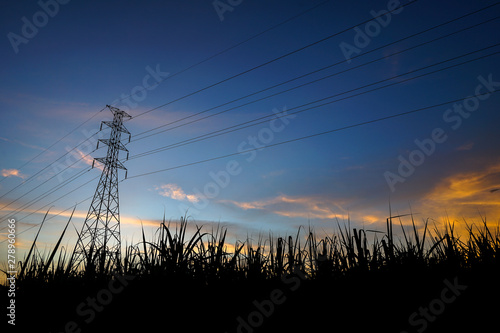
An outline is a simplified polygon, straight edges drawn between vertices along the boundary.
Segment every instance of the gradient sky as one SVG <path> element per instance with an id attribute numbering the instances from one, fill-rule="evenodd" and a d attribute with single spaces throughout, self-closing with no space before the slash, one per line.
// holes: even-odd
<path id="1" fill-rule="evenodd" d="M 139 240 L 141 219 L 151 234 L 165 213 L 166 220 L 176 220 L 186 212 L 198 224 L 226 223 L 233 238 L 246 239 L 247 235 L 296 233 L 298 226 L 314 226 L 317 231 L 331 232 L 350 217 L 351 226 L 383 231 L 390 206 L 394 215 L 413 212 L 420 227 L 426 217 L 441 223 L 445 216 L 457 221 L 479 221 L 482 214 L 494 225 L 499 222 L 500 184 L 500 94 L 490 92 L 500 88 L 499 56 L 500 6 L 491 0 L 469 1 L 307 1 L 303 0 L 269 1 L 258 0 L 228 1 L 61 1 L 56 8 L 54 0 L 10 2 L 1 6 L 0 139 L 1 203 L 0 241 L 5 239 L 7 218 L 17 219 L 18 242 L 23 246 L 31 242 L 44 214 L 52 205 L 40 244 L 50 245 L 61 232 L 74 205 L 94 194 L 100 170 L 96 167 L 44 198 L 40 198 L 90 166 L 94 157 L 105 157 L 105 145 L 93 153 L 97 139 L 109 136 L 109 128 L 96 134 L 103 120 L 111 120 L 112 114 L 105 106 L 110 103 L 136 117 L 124 123 L 132 134 L 127 180 L 120 183 L 120 207 L 123 238 Z M 317 100 L 349 91 L 322 103 L 353 95 L 359 95 L 289 116 L 188 145 L 138 158 L 132 156 L 285 110 L 289 113 L 320 104 Z M 254 147 L 273 144 L 434 105 L 439 106 L 402 116 L 244 154 L 142 176 L 142 174 L 231 154 Z M 326 79 L 140 140 L 141 133 L 208 109 L 214 109 L 174 124 L 178 125 L 265 97 L 331 75 Z M 79 204 L 65 243 L 75 241 L 75 228 L 80 230 L 90 203 L 90 199 Z M 333 64 L 337 65 L 221 107 L 215 107 Z M 486 7 L 490 8 L 399 42 L 393 42 Z M 192 95 L 197 91 L 301 48 L 292 54 Z M 366 21 L 399 5 L 407 6 L 371 22 Z M 409 169 L 403 160 L 417 164 Z M 81 157 L 81 161 L 60 172 Z"/>

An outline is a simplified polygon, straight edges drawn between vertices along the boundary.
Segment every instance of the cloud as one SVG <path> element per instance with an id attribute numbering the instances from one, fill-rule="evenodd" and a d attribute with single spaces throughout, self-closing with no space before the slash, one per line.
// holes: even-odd
<path id="1" fill-rule="evenodd" d="M 283 194 L 276 197 L 265 200 L 252 201 L 248 202 L 240 202 L 232 200 L 222 200 L 221 203 L 228 203 L 245 210 L 254 209 L 267 211 L 279 215 L 289 217 L 311 218 L 322 219 L 347 218 L 347 212 L 330 199 L 311 196 L 297 197 L 288 196 Z M 332 209 L 337 207 L 338 211 Z"/>
<path id="2" fill-rule="evenodd" d="M 486 215 L 489 221 L 500 219 L 500 191 L 494 191 L 500 187 L 500 162 L 480 170 L 469 172 L 456 173 L 440 181 L 430 192 L 425 195 L 423 202 L 423 206 L 428 214 L 432 212 L 437 216 L 443 216 L 446 212 L 451 220 L 462 220 L 462 218 L 470 218 L 479 217 L 479 212 Z"/>
<path id="3" fill-rule="evenodd" d="M 187 194 L 183 191 L 181 187 L 175 184 L 171 183 L 167 184 L 164 184 L 159 186 L 155 186 L 155 190 L 162 196 L 170 198 L 176 200 L 181 201 L 198 202 L 200 198 L 196 195 L 191 194 Z"/>
<path id="4" fill-rule="evenodd" d="M 283 169 L 280 170 L 272 171 L 268 173 L 261 176 L 264 179 L 276 177 L 283 175 L 286 171 Z"/>
<path id="5" fill-rule="evenodd" d="M 292 196 L 281 194 L 281 195 L 265 200 L 242 202 L 231 200 L 220 200 L 219 203 L 223 203 L 235 206 L 246 211 L 255 210 L 258 214 L 267 213 L 298 220 L 289 225 L 302 226 L 308 223 L 321 229 L 325 227 L 325 223 L 329 224 L 336 225 L 337 221 L 342 225 L 348 221 L 350 222 L 352 227 L 359 228 L 366 228 L 384 231 L 387 212 L 373 209 L 369 209 L 361 207 L 351 210 L 355 202 L 353 199 L 346 199 L 334 198 L 322 195 L 298 196 Z"/>
<path id="6" fill-rule="evenodd" d="M 470 143 L 467 143 L 463 145 L 456 148 L 457 151 L 464 151 L 471 150 L 473 148 L 474 144 L 473 142 L 468 142 Z"/>
<path id="7" fill-rule="evenodd" d="M 19 170 L 15 169 L 2 169 L 1 171 L 1 175 L 4 177 L 18 177 L 22 179 L 25 179 L 27 176 L 21 173 Z"/>
<path id="8" fill-rule="evenodd" d="M 90 166 L 94 165 L 94 167 L 101 170 L 101 172 L 104 168 L 103 164 L 99 162 L 95 163 L 94 162 L 94 158 L 78 149 L 73 150 L 75 151 L 74 156 L 82 160 L 80 161 Z M 79 163 L 76 163 L 76 165 L 72 167 L 76 168 L 80 168 L 78 166 Z"/>
<path id="9" fill-rule="evenodd" d="M 39 146 L 28 144 L 18 140 L 5 138 L 4 137 L 0 137 L 0 140 L 18 144 L 29 148 L 39 150 L 44 152 L 48 149 Z"/>

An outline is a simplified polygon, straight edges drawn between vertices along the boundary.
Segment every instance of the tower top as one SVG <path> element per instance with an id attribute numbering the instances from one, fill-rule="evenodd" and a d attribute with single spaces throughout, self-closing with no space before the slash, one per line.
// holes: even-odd
<path id="1" fill-rule="evenodd" d="M 112 106 L 108 105 L 105 106 L 111 110 L 109 111 L 112 111 L 114 115 L 118 114 L 124 116 L 122 117 L 133 118 L 129 114 L 122 110 Z"/>

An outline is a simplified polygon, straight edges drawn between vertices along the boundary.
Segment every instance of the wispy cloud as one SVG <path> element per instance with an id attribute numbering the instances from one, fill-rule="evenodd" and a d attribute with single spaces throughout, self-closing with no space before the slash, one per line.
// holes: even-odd
<path id="1" fill-rule="evenodd" d="M 164 184 L 159 186 L 155 186 L 155 190 L 162 196 L 170 198 L 176 200 L 181 201 L 198 202 L 200 198 L 196 195 L 192 194 L 186 194 L 181 187 L 176 184 L 170 183 L 168 184 Z"/>
<path id="2" fill-rule="evenodd" d="M 3 138 L 5 137 L 0 137 L 0 140 L 21 145 L 25 147 L 42 151 L 46 151 L 46 148 L 30 144 L 27 144 L 21 141 L 13 139 Z"/>
<path id="3" fill-rule="evenodd" d="M 16 169 L 2 169 L 1 171 L 1 175 L 4 177 L 18 177 L 22 179 L 25 179 L 27 176 L 21 173 L 20 170 Z"/>
<path id="4" fill-rule="evenodd" d="M 87 165 L 91 166 L 94 164 L 94 167 L 99 168 L 97 169 L 103 170 L 103 165 L 100 163 L 94 163 L 94 159 L 93 157 L 88 154 L 86 154 L 80 150 L 79 149 L 75 149 L 75 156 L 79 157 L 83 163 L 87 164 Z M 78 168 L 77 164 L 75 167 L 76 168 Z"/>
<path id="5" fill-rule="evenodd" d="M 244 210 L 254 209 L 263 210 L 279 215 L 289 217 L 313 218 L 322 219 L 347 218 L 347 212 L 330 199 L 315 197 L 302 196 L 304 197 L 295 197 L 284 195 L 283 194 L 276 197 L 265 200 L 252 201 L 248 202 L 240 202 L 232 200 L 222 200 L 221 203 L 228 203 Z M 337 207 L 337 211 L 333 210 Z"/>
<path id="6" fill-rule="evenodd" d="M 500 162 L 480 170 L 471 172 L 459 173 L 454 174 L 444 179 L 435 186 L 424 198 L 424 207 L 428 214 L 432 212 L 437 216 L 441 216 L 445 215 L 445 211 L 451 219 L 461 220 L 463 218 L 479 217 L 478 211 L 485 215 L 491 220 L 500 218 L 500 191 L 496 191 L 500 186 Z"/>
<path id="7" fill-rule="evenodd" d="M 324 226 L 323 222 L 339 221 L 341 224 L 350 221 L 361 228 L 370 226 L 369 229 L 383 230 L 387 215 L 385 212 L 370 210 L 360 209 L 352 211 L 345 207 L 351 207 L 353 202 L 345 199 L 341 199 L 318 195 L 304 196 L 291 196 L 282 194 L 266 200 L 248 201 L 222 200 L 218 202 L 234 206 L 246 211 L 253 210 L 277 215 L 289 218 L 295 218 L 299 219 L 296 225 L 302 225 L 305 223 L 311 223 L 322 228 Z"/>
<path id="8" fill-rule="evenodd" d="M 23 92 L 11 91 L 9 92 L 0 93 L 0 102 L 15 107 L 36 110 L 38 115 L 49 118 L 65 116 L 71 116 L 71 118 L 84 119 L 84 120 L 88 119 L 89 115 L 99 110 L 89 104 L 90 103 L 70 100 L 47 98 L 47 97 L 34 94 L 28 94 Z"/>
<path id="9" fill-rule="evenodd" d="M 279 170 L 272 171 L 261 176 L 264 179 L 276 177 L 280 176 L 286 173 L 287 172 L 283 169 Z"/>
<path id="10" fill-rule="evenodd" d="M 457 151 L 464 151 L 471 150 L 473 148 L 474 144 L 473 142 L 468 142 L 470 143 L 467 143 L 456 148 Z"/>

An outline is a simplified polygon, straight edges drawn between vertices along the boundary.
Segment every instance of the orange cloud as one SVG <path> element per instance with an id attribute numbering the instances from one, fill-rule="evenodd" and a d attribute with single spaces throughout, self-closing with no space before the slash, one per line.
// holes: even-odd
<path id="1" fill-rule="evenodd" d="M 473 142 L 470 142 L 465 144 L 461 146 L 455 149 L 458 151 L 462 151 L 471 150 L 473 148 L 474 144 Z"/>
<path id="2" fill-rule="evenodd" d="M 5 177 L 18 177 L 22 179 L 25 179 L 27 176 L 21 173 L 19 170 L 15 169 L 2 169 L 1 172 L 2 176 Z"/>
<path id="3" fill-rule="evenodd" d="M 77 149 L 76 150 L 77 154 L 81 157 L 83 162 L 88 165 L 92 165 L 94 160 L 90 155 L 86 154 L 85 154 L 81 151 Z"/>
<path id="4" fill-rule="evenodd" d="M 231 204 L 245 210 L 252 209 L 265 210 L 278 215 L 289 217 L 313 218 L 322 219 L 347 218 L 347 214 L 345 214 L 345 210 L 341 208 L 338 204 L 329 199 L 311 196 L 301 197 L 294 197 L 283 195 L 278 196 L 267 200 L 263 200 L 248 202 L 241 202 L 230 200 L 223 200 L 220 202 Z M 337 212 L 332 209 L 337 208 Z"/>
<path id="5" fill-rule="evenodd" d="M 186 200 L 190 202 L 198 202 L 199 200 L 198 196 L 191 194 L 187 194 L 183 191 L 181 187 L 175 184 L 171 183 L 167 184 L 164 184 L 159 186 L 155 186 L 155 188 L 161 196 L 168 197 L 175 200 L 184 201 Z"/>
<path id="6" fill-rule="evenodd" d="M 97 161 L 98 162 L 94 163 L 94 158 L 88 154 L 86 154 L 80 150 L 79 149 L 75 149 L 75 153 L 74 156 L 81 159 L 82 162 L 90 166 L 94 165 L 94 167 L 102 171 L 104 168 L 103 164 Z M 75 168 L 78 168 L 78 163 L 71 167 Z"/>
<path id="7" fill-rule="evenodd" d="M 312 221 L 312 224 L 319 222 L 319 226 L 324 226 L 322 222 L 333 221 L 335 226 L 337 220 L 342 224 L 351 221 L 354 227 L 366 228 L 374 230 L 384 231 L 386 227 L 386 222 L 389 212 L 381 211 L 371 208 L 365 208 L 351 210 L 347 207 L 351 207 L 356 203 L 352 200 L 341 200 L 328 197 L 316 196 L 289 196 L 284 194 L 264 200 L 245 202 L 240 202 L 232 200 L 222 200 L 218 202 L 233 205 L 244 210 L 248 210 L 253 209 L 291 218 L 300 218 L 305 221 L 298 224 L 303 225 L 307 221 L 312 219 L 320 221 Z M 411 221 L 402 221 L 403 224 L 411 224 Z"/>
<path id="8" fill-rule="evenodd" d="M 500 217 L 500 175 L 500 163 L 478 171 L 454 174 L 444 179 L 439 183 L 424 197 L 423 204 L 423 210 L 428 214 L 432 213 L 439 217 L 443 216 L 447 213 L 451 220 L 458 220 L 478 218 L 480 213 L 490 221 L 498 221 Z"/>

